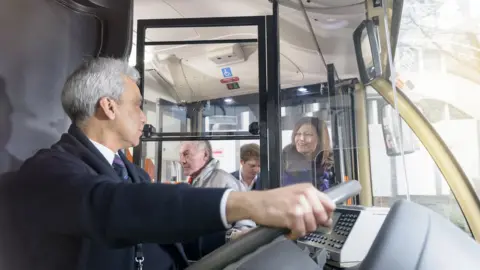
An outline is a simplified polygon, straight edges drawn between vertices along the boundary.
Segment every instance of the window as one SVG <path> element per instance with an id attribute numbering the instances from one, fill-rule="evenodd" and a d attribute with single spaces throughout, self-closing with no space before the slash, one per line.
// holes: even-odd
<path id="1" fill-rule="evenodd" d="M 442 71 L 442 56 L 440 52 L 436 50 L 425 49 L 427 50 L 423 50 L 422 54 L 423 64 L 423 71 L 427 72 Z"/>
<path id="2" fill-rule="evenodd" d="M 419 70 L 419 53 L 417 49 L 411 47 L 403 46 L 399 46 L 396 51 L 396 57 L 395 61 L 397 69 L 401 69 L 404 72 L 418 72 Z"/>
<path id="3" fill-rule="evenodd" d="M 447 120 L 473 119 L 473 117 L 464 112 L 452 105 L 444 102 L 440 100 L 430 99 L 421 99 L 416 105 L 420 108 L 422 112 L 429 122 L 434 123 Z"/>
<path id="4" fill-rule="evenodd" d="M 412 201 L 425 206 L 437 212 L 447 218 L 466 232 L 470 233 L 469 229 L 456 200 L 452 194 L 450 189 L 427 150 L 420 144 L 419 149 L 409 154 L 405 154 L 404 159 L 400 156 L 388 156 L 386 150 L 381 123 L 369 123 L 369 144 L 371 163 L 372 188 L 374 199 L 374 205 L 382 207 L 391 207 L 395 201 L 406 198 L 407 190 Z M 447 104 L 439 100 L 427 99 L 422 99 L 418 105 L 424 113 L 427 119 L 433 123 L 445 120 L 447 115 Z M 419 141 L 413 132 L 411 132 L 413 139 Z M 367 113 L 373 109 L 369 105 Z"/>

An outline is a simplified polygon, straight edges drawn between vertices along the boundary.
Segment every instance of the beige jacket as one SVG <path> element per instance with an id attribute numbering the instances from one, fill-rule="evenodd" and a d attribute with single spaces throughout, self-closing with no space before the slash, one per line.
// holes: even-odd
<path id="1" fill-rule="evenodd" d="M 226 188 L 231 189 L 235 191 L 247 191 L 246 187 L 243 184 L 230 174 L 223 170 L 219 168 L 219 163 L 217 159 L 212 159 L 204 168 L 201 172 L 197 177 L 193 179 L 192 184 L 193 187 L 206 188 Z M 255 221 L 247 220 L 243 220 L 235 223 L 234 228 L 238 228 L 247 227 L 251 228 L 256 227 Z"/>

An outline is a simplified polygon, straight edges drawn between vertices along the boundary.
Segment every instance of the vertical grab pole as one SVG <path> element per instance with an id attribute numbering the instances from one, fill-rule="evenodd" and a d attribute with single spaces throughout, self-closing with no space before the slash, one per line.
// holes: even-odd
<path id="1" fill-rule="evenodd" d="M 270 188 L 270 177 L 268 164 L 269 164 L 268 130 L 267 111 L 268 98 L 267 85 L 267 46 L 266 19 L 264 19 L 262 24 L 257 27 L 258 43 L 258 54 L 259 94 L 259 124 L 260 146 L 260 160 L 262 168 L 268 168 L 260 170 L 260 180 L 257 184 L 261 190 Z"/>
<path id="2" fill-rule="evenodd" d="M 273 188 L 280 187 L 282 182 L 281 179 L 282 159 L 281 154 L 281 111 L 280 88 L 280 82 L 279 57 L 280 53 L 279 38 L 279 26 L 278 22 L 279 12 L 279 6 L 277 0 L 272 1 L 273 16 L 267 16 L 267 45 L 268 49 L 267 54 L 268 94 L 267 113 L 269 158 L 270 184 L 269 188 Z"/>

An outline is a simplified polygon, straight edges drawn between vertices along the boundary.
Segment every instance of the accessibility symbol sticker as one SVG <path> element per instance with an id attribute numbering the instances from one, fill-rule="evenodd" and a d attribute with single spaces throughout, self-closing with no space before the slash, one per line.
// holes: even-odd
<path id="1" fill-rule="evenodd" d="M 230 67 L 225 67 L 227 68 L 222 68 L 221 71 L 224 78 L 232 77 L 233 75 Z"/>

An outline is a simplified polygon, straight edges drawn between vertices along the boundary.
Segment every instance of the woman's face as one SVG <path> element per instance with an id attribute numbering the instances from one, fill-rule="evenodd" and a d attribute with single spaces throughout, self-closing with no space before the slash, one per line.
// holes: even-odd
<path id="1" fill-rule="evenodd" d="M 315 129 L 312 125 L 309 124 L 305 124 L 300 127 L 296 133 L 294 138 L 296 149 L 299 153 L 305 154 L 310 154 L 314 152 L 317 146 L 318 140 L 318 135 Z"/>

